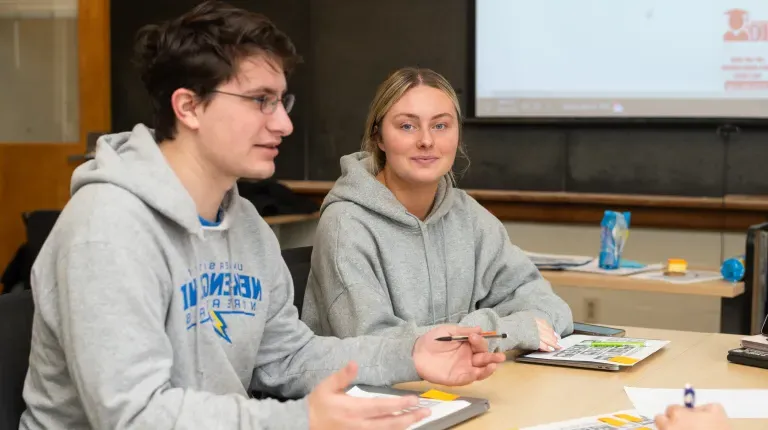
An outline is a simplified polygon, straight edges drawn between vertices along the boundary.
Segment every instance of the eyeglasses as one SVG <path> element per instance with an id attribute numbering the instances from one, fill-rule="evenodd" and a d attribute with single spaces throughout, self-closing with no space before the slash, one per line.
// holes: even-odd
<path id="1" fill-rule="evenodd" d="M 287 113 L 290 113 L 295 103 L 295 96 L 292 94 L 286 94 L 281 98 L 274 95 L 251 96 L 233 93 L 217 90 L 211 91 L 213 92 L 238 97 L 252 101 L 258 104 L 262 113 L 267 114 L 271 114 L 275 112 L 279 103 L 282 103 Z"/>

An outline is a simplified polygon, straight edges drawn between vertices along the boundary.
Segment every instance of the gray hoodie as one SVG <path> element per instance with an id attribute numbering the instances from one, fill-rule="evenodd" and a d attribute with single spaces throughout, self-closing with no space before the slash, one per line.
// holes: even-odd
<path id="1" fill-rule="evenodd" d="M 238 196 L 236 187 L 225 197 L 221 223 L 214 227 L 202 227 L 194 202 L 165 161 L 149 129 L 139 124 L 131 131 L 100 138 L 94 159 L 76 169 L 71 183 L 72 198 L 63 211 L 33 267 L 32 282 L 36 306 L 29 368 L 23 392 L 28 408 L 21 419 L 21 429 L 217 428 L 222 429 L 307 428 L 308 416 L 306 399 L 284 402 L 248 399 L 248 386 L 288 397 L 302 397 L 323 379 L 352 359 L 361 364 L 357 382 L 382 385 L 418 379 L 411 356 L 415 337 L 398 340 L 371 338 L 342 339 L 317 337 L 300 320 L 293 304 L 293 284 L 273 232 L 248 201 Z"/>
<path id="2" fill-rule="evenodd" d="M 371 172 L 369 158 L 364 152 L 341 157 L 342 175 L 323 202 L 312 255 L 312 267 L 306 292 L 302 318 L 317 334 L 347 337 L 373 333 L 394 337 L 422 333 L 438 323 L 454 323 L 507 333 L 508 338 L 491 346 L 507 350 L 516 348 L 538 349 L 539 339 L 535 316 L 548 321 L 560 335 L 567 335 L 573 331 L 572 314 L 568 305 L 553 292 L 549 284 L 520 249 L 512 244 L 502 223 L 462 190 L 452 187 L 446 178 L 440 182 L 433 208 L 423 222 L 409 212 Z"/>

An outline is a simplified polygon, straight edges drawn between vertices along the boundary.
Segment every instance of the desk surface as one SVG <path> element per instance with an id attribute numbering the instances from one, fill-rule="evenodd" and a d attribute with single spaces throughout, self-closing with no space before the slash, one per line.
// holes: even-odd
<path id="1" fill-rule="evenodd" d="M 457 427 L 463 430 L 486 429 L 511 429 L 595 415 L 634 408 L 624 392 L 624 386 L 655 388 L 680 388 L 689 383 L 698 388 L 768 388 L 768 370 L 727 363 L 727 350 L 738 347 L 740 336 L 635 328 L 626 328 L 628 336 L 665 339 L 672 341 L 667 347 L 634 368 L 619 372 L 609 372 L 520 363 L 509 360 L 501 365 L 491 378 L 465 387 L 435 387 L 456 394 L 489 399 L 492 408 L 486 413 Z M 768 428 L 768 420 L 732 420 L 733 430 Z M 401 384 L 396 387 L 424 391 L 435 386 L 421 382 Z"/>
<path id="2" fill-rule="evenodd" d="M 676 284 L 660 281 L 632 278 L 625 276 L 615 276 L 568 271 L 552 271 L 542 270 L 542 274 L 552 285 L 561 286 L 583 287 L 609 289 L 680 294 L 699 295 L 726 298 L 734 298 L 744 293 L 744 283 L 731 283 L 723 280 L 709 281 L 691 284 Z"/>

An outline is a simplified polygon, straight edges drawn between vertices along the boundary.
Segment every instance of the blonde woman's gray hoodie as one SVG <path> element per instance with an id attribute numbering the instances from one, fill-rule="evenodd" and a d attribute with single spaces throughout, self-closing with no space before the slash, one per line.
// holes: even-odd
<path id="1" fill-rule="evenodd" d="M 290 275 L 273 232 L 251 204 L 232 189 L 225 198 L 220 225 L 203 227 L 194 202 L 164 159 L 150 130 L 140 124 L 131 131 L 100 138 L 94 159 L 77 168 L 72 178 L 72 195 L 35 262 L 31 275 L 35 307 L 29 369 L 24 388 L 26 407 L 20 429 L 189 429 L 299 429 L 309 427 L 306 399 L 284 402 L 249 399 L 249 387 L 290 397 L 303 397 L 320 381 L 352 360 L 360 364 L 357 382 L 380 385 L 419 379 L 411 356 L 415 338 L 406 336 L 398 340 L 374 338 L 338 339 L 315 336 L 298 317 Z"/>
<path id="2" fill-rule="evenodd" d="M 465 192 L 450 185 L 446 178 L 440 182 L 432 209 L 424 221 L 411 214 L 372 173 L 369 156 L 364 153 L 354 153 L 341 158 L 342 175 L 323 202 L 312 255 L 312 266 L 305 297 L 302 318 L 317 334 L 345 337 L 373 334 L 396 338 L 424 332 L 438 324 L 453 323 L 506 333 L 510 337 L 495 344 L 502 350 L 539 348 L 539 337 L 535 318 L 545 319 L 561 336 L 573 332 L 572 313 L 568 305 L 553 292 L 550 285 L 521 250 L 511 243 L 503 224 Z"/>

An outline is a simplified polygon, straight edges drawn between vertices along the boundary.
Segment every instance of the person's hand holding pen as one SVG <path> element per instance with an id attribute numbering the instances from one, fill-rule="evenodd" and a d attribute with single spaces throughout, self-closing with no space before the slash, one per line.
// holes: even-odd
<path id="1" fill-rule="evenodd" d="M 726 414 L 722 406 L 718 404 L 708 404 L 697 407 L 689 408 L 678 405 L 670 406 L 663 415 L 660 415 L 655 418 L 655 423 L 658 430 L 729 430 L 730 428 Z"/>
<path id="2" fill-rule="evenodd" d="M 730 430 L 727 416 L 723 408 L 720 404 L 709 404 L 698 407 L 695 406 L 695 391 L 688 383 L 684 390 L 684 406 L 677 405 L 673 405 L 667 408 L 665 414 L 659 415 L 655 418 L 655 423 L 658 430 Z"/>
<path id="3" fill-rule="evenodd" d="M 560 337 L 549 324 L 548 322 L 542 319 L 535 318 L 538 330 L 540 342 L 539 345 L 539 350 L 545 352 L 551 352 L 562 349 L 562 348 L 559 344 Z"/>
<path id="4" fill-rule="evenodd" d="M 481 335 L 482 331 L 479 327 L 472 328 L 449 325 L 443 325 L 435 328 L 420 337 L 416 342 L 413 352 L 414 363 L 418 374 L 423 379 L 433 383 L 450 386 L 466 385 L 487 378 L 495 371 L 497 364 L 506 360 L 504 353 L 491 353 L 488 349 L 488 341 Z M 450 337 L 449 341 L 437 340 Z M 453 341 L 454 336 L 462 337 Z"/>

